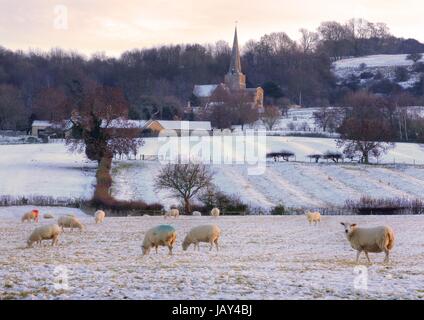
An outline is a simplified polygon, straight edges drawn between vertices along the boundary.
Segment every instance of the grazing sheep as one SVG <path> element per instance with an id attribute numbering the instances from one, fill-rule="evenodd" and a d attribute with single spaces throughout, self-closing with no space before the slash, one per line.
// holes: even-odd
<path id="1" fill-rule="evenodd" d="M 306 214 L 307 219 L 309 222 L 309 224 L 312 224 L 313 221 L 314 225 L 318 225 L 317 224 L 319 221 L 320 223 L 321 215 L 318 211 L 314 212 L 307 211 Z"/>
<path id="2" fill-rule="evenodd" d="M 95 213 L 95 222 L 96 224 L 101 223 L 103 223 L 105 216 L 105 212 L 102 210 L 97 210 Z"/>
<path id="3" fill-rule="evenodd" d="M 28 247 L 32 247 L 33 243 L 38 243 L 41 245 L 42 240 L 52 240 L 52 246 L 53 246 L 58 243 L 58 238 L 61 232 L 61 231 L 60 227 L 56 224 L 49 224 L 51 225 L 47 225 L 41 226 L 35 229 L 30 236 L 27 241 L 27 243 Z"/>
<path id="4" fill-rule="evenodd" d="M 172 248 L 175 243 L 176 239 L 176 231 L 172 226 L 168 225 L 160 225 L 153 228 L 149 229 L 146 233 L 143 241 L 142 248 L 143 255 L 149 254 L 151 247 L 154 247 L 157 254 L 158 246 L 167 246 L 169 250 L 169 255 L 172 255 Z"/>
<path id="5" fill-rule="evenodd" d="M 346 236 L 350 243 L 353 249 L 357 250 L 356 263 L 358 263 L 361 252 L 364 251 L 369 263 L 371 263 L 370 258 L 369 260 L 368 252 L 379 253 L 385 251 L 385 257 L 384 261 L 385 263 L 389 261 L 389 251 L 393 248 L 395 239 L 394 232 L 389 226 L 380 226 L 372 228 L 358 228 L 356 224 L 345 223 L 341 222 L 345 229 Z"/>
<path id="6" fill-rule="evenodd" d="M 164 218 L 166 219 L 167 217 L 171 217 L 178 218 L 179 216 L 179 210 L 177 209 L 172 209 L 170 210 L 166 212 L 165 211 Z"/>
<path id="7" fill-rule="evenodd" d="M 49 214 L 44 214 L 43 217 L 45 219 L 52 219 L 55 217 L 53 215 Z"/>
<path id="8" fill-rule="evenodd" d="M 201 212 L 197 211 L 195 211 L 191 214 L 194 216 L 202 216 Z"/>
<path id="9" fill-rule="evenodd" d="M 22 216 L 21 221 L 23 222 L 27 222 L 25 221 L 31 222 L 31 220 L 35 220 L 33 221 L 38 222 L 39 212 L 38 210 L 33 210 L 31 211 L 26 213 Z"/>
<path id="10" fill-rule="evenodd" d="M 64 228 L 71 228 L 71 231 L 73 231 L 73 228 L 77 228 L 81 231 L 85 228 L 83 224 L 74 216 L 70 215 L 65 215 L 67 216 L 63 216 L 58 219 L 58 224 L 62 229 L 63 232 Z"/>
<path id="11" fill-rule="evenodd" d="M 214 243 L 218 252 L 218 242 L 221 232 L 220 228 L 217 225 L 213 224 L 211 225 L 202 225 L 191 229 L 186 236 L 182 244 L 182 247 L 184 251 L 192 244 L 194 244 L 194 249 L 198 248 L 200 250 L 199 246 L 199 242 L 205 242 L 210 243 L 210 250 L 212 250 Z"/>
<path id="12" fill-rule="evenodd" d="M 218 217 L 220 214 L 220 210 L 217 208 L 213 208 L 210 213 L 212 215 L 210 216 Z"/>

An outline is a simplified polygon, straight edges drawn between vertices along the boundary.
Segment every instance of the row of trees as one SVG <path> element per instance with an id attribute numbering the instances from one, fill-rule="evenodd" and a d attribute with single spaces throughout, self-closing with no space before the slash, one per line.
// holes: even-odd
<path id="1" fill-rule="evenodd" d="M 50 120 L 60 115 L 57 108 L 63 101 L 73 97 L 82 84 L 94 82 L 101 86 L 120 87 L 129 107 L 128 113 L 130 118 L 137 119 L 156 118 L 160 119 L 189 118 L 193 115 L 183 113 L 183 108 L 191 97 L 194 84 L 220 83 L 228 69 L 231 51 L 227 42 L 219 41 L 212 45 L 169 45 L 146 49 L 135 49 L 124 53 L 118 58 L 107 57 L 103 54 L 96 54 L 88 59 L 75 52 L 65 52 L 57 48 L 47 53 L 35 51 L 25 53 L 21 51 L 14 52 L 0 47 L 0 129 L 25 129 L 33 119 Z M 424 50 L 423 45 L 413 40 L 406 40 L 393 37 L 384 24 L 368 22 L 364 20 L 351 20 L 346 23 L 324 22 L 313 32 L 301 28 L 301 38 L 296 42 L 283 32 L 268 34 L 256 41 L 252 40 L 245 44 L 242 56 L 242 65 L 250 87 L 260 86 L 264 87 L 266 104 L 284 107 L 291 102 L 308 106 L 320 106 L 337 102 L 346 94 L 335 82 L 331 69 L 331 61 L 346 56 L 379 53 L 412 53 Z"/>

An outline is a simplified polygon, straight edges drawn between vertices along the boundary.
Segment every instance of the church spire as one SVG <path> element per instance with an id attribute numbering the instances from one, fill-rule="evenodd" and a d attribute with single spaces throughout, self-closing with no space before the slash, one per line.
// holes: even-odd
<path id="1" fill-rule="evenodd" d="M 235 29 L 233 45 L 232 50 L 230 66 L 229 70 L 229 74 L 241 74 L 241 68 L 240 55 L 238 43 L 237 29 L 236 25 Z"/>
<path id="2" fill-rule="evenodd" d="M 238 43 L 237 26 L 235 28 L 234 38 L 231 57 L 230 65 L 228 73 L 225 76 L 225 83 L 230 90 L 233 91 L 244 90 L 246 87 L 246 76 L 242 73 L 241 68 L 240 55 Z"/>

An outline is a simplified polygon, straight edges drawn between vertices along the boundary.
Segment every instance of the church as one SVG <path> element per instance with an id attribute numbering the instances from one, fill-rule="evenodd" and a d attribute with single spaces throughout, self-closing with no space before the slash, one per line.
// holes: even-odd
<path id="1" fill-rule="evenodd" d="M 219 104 L 219 101 L 215 101 L 214 94 L 217 90 L 224 90 L 231 94 L 241 94 L 246 97 L 246 101 L 254 108 L 258 108 L 260 111 L 263 107 L 263 90 L 261 87 L 253 88 L 246 88 L 246 77 L 242 72 L 240 54 L 237 33 L 237 27 L 235 31 L 229 70 L 224 79 L 224 83 L 204 85 L 195 85 L 194 87 L 193 94 L 199 102 L 201 109 L 206 110 L 213 108 L 213 106 Z"/>

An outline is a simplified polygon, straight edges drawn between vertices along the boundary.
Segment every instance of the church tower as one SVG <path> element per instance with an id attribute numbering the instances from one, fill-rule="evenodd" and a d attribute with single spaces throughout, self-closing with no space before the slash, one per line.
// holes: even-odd
<path id="1" fill-rule="evenodd" d="M 240 55 L 238 43 L 237 30 L 236 26 L 235 30 L 234 38 L 231 57 L 230 65 L 228 73 L 225 76 L 225 83 L 230 90 L 233 91 L 243 90 L 246 89 L 246 76 L 242 73 L 241 68 Z"/>

